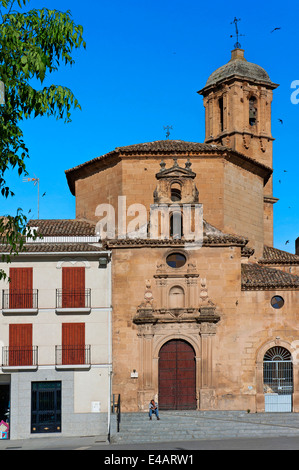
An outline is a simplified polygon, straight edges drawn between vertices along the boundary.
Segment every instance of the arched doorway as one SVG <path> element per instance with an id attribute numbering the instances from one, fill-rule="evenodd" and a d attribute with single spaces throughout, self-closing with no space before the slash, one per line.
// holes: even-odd
<path id="1" fill-rule="evenodd" d="M 280 346 L 276 346 L 267 350 L 264 356 L 263 363 L 263 377 L 265 400 L 265 412 L 292 412 L 293 376 L 293 366 L 291 354 L 288 350 Z"/>
<path id="2" fill-rule="evenodd" d="M 195 353 L 193 347 L 186 341 L 178 339 L 174 339 L 167 342 L 161 347 L 159 355 L 159 408 L 162 410 L 196 409 L 196 372 Z"/>

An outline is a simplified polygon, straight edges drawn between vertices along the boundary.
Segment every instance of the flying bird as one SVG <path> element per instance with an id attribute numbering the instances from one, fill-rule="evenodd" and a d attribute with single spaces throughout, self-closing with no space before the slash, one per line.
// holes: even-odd
<path id="1" fill-rule="evenodd" d="M 286 246 L 289 242 L 289 240 L 288 240 L 285 242 Z"/>
<path id="2" fill-rule="evenodd" d="M 283 120 L 282 119 L 278 119 L 278 121 L 282 124 L 283 124 Z"/>
<path id="3" fill-rule="evenodd" d="M 42 196 L 43 198 L 46 194 L 46 193 L 45 191 Z"/>
<path id="4" fill-rule="evenodd" d="M 282 27 L 278 27 L 274 28 L 271 32 L 272 33 L 277 30 L 280 30 L 281 28 Z"/>

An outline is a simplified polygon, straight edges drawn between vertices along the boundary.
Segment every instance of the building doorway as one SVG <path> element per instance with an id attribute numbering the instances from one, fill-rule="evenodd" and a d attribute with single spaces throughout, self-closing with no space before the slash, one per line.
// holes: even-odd
<path id="1" fill-rule="evenodd" d="M 32 385 L 31 414 L 31 433 L 42 433 L 61 432 L 61 382 L 33 382 Z"/>
<path id="2" fill-rule="evenodd" d="M 271 348 L 265 353 L 263 363 L 264 386 L 265 404 L 265 412 L 292 412 L 293 379 L 293 366 L 291 354 L 287 349 L 279 346 L 276 346 Z"/>
<path id="3" fill-rule="evenodd" d="M 2 383 L 0 383 L 0 439 L 8 439 L 9 437 L 10 412 L 10 384 Z"/>
<path id="4" fill-rule="evenodd" d="M 159 408 L 162 410 L 177 410 L 196 409 L 196 370 L 195 353 L 193 348 L 188 342 L 178 339 L 167 341 L 161 348 L 159 355 Z"/>

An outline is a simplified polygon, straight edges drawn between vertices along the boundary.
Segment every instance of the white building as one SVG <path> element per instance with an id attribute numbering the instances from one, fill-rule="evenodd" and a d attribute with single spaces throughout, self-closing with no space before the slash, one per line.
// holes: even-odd
<path id="1" fill-rule="evenodd" d="M 9 423 L 10 439 L 19 439 L 44 435 L 48 433 L 66 436 L 102 435 L 107 437 L 110 420 L 110 397 L 112 368 L 111 349 L 111 254 L 103 249 L 95 235 L 95 225 L 77 220 L 36 220 L 29 222 L 29 226 L 36 228 L 43 238 L 26 242 L 26 251 L 13 258 L 11 264 L 2 263 L 0 267 L 8 274 L 11 282 L 0 280 L 1 298 L 1 311 L 0 344 L 2 351 L 2 365 L 0 373 L 0 422 Z M 0 245 L 0 254 L 7 252 L 7 247 Z"/>

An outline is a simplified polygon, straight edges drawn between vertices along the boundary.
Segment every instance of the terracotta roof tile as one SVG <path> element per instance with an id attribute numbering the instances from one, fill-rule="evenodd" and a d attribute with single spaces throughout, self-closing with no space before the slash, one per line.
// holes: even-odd
<path id="1" fill-rule="evenodd" d="M 105 250 L 102 247 L 87 243 L 28 243 L 24 245 L 24 253 L 48 253 L 81 252 L 100 252 Z M 10 251 L 10 247 L 7 247 L 7 245 L 0 245 L 0 253 L 7 253 Z M 19 254 L 23 254 L 23 251 L 19 253 Z"/>
<path id="2" fill-rule="evenodd" d="M 41 219 L 33 220 L 33 219 L 28 222 L 27 226 L 38 228 L 37 233 L 43 236 L 95 236 L 95 223 L 93 223 L 76 219 Z"/>
<path id="3" fill-rule="evenodd" d="M 179 140 L 158 140 L 160 141 L 155 141 L 130 145 L 128 146 L 118 147 L 114 150 L 124 153 L 136 152 L 140 153 L 165 152 L 201 152 L 207 150 L 225 150 L 228 148 L 220 145 L 200 143 L 198 142 L 191 142 Z"/>
<path id="4" fill-rule="evenodd" d="M 275 265 L 275 264 L 279 265 L 286 264 L 299 264 L 299 255 L 294 254 L 281 250 L 272 247 L 264 246 L 263 256 L 259 261 L 260 264 L 270 264 Z"/>
<path id="5" fill-rule="evenodd" d="M 255 263 L 250 263 L 246 264 L 241 264 L 241 281 L 243 290 L 266 289 L 282 289 L 286 288 L 293 289 L 299 289 L 299 276 L 296 276 L 277 269 L 261 266 Z"/>
<path id="6" fill-rule="evenodd" d="M 97 168 L 97 165 L 100 169 L 103 161 L 109 162 L 113 157 L 120 158 L 121 155 L 136 154 L 136 155 L 149 154 L 157 155 L 161 154 L 176 155 L 180 153 L 185 156 L 191 153 L 196 154 L 216 154 L 220 155 L 225 153 L 230 152 L 229 160 L 235 160 L 242 161 L 245 166 L 251 170 L 258 167 L 263 174 L 268 179 L 272 172 L 271 168 L 251 158 L 228 147 L 220 145 L 184 141 L 182 140 L 160 140 L 155 141 L 130 145 L 121 147 L 117 147 L 112 151 L 85 162 L 65 171 L 67 179 L 71 191 L 75 196 L 75 190 L 74 183 L 80 174 L 86 176 L 92 168 L 94 172 Z"/>

